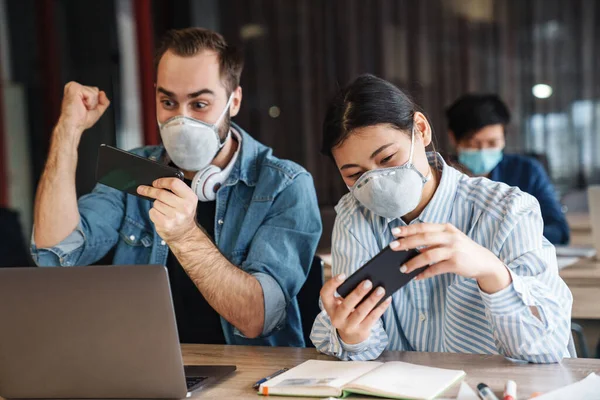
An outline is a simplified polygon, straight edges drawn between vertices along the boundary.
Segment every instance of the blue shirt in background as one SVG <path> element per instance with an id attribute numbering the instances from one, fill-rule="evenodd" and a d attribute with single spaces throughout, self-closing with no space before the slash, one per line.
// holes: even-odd
<path id="1" fill-rule="evenodd" d="M 540 205 L 544 225 L 543 234 L 552 244 L 568 244 L 570 235 L 569 228 L 560 203 L 558 199 L 553 185 L 549 177 L 541 163 L 532 158 L 520 155 L 512 154 L 505 154 L 502 160 L 492 171 L 489 178 L 494 181 L 502 182 L 512 186 L 517 187 L 523 191 L 530 194 L 536 198 Z"/>

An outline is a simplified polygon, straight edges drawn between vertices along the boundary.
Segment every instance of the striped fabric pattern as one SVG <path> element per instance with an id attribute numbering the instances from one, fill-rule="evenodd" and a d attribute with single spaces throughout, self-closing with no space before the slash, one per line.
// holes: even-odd
<path id="1" fill-rule="evenodd" d="M 509 267 L 513 282 L 508 288 L 491 295 L 481 291 L 476 281 L 453 274 L 445 274 L 421 281 L 413 281 L 393 295 L 392 305 L 373 328 L 369 339 L 356 345 L 345 344 L 339 337 L 324 309 L 314 322 L 311 338 L 317 350 L 344 360 L 369 360 L 377 358 L 384 349 L 413 351 L 500 354 L 506 357 L 538 363 L 558 362 L 563 358 L 575 355 L 570 330 L 572 297 L 568 288 L 559 276 L 554 248 L 543 236 L 543 223 L 539 206 L 535 198 L 515 188 L 483 178 L 471 178 L 448 166 L 438 153 L 428 153 L 429 162 L 443 172 L 440 183 L 431 201 L 419 217 L 410 223 L 451 223 L 477 243 L 490 250 Z M 376 216 L 347 194 L 336 207 L 337 216 L 332 239 L 333 275 L 344 273 L 348 276 L 373 257 L 393 240 L 392 228 L 407 225 L 400 219 L 391 220 Z"/>

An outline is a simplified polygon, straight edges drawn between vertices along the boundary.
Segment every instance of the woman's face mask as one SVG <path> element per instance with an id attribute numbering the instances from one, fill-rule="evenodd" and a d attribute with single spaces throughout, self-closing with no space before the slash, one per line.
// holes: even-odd
<path id="1" fill-rule="evenodd" d="M 399 218 L 411 212 L 417 207 L 421 200 L 424 184 L 431 178 L 422 175 L 413 164 L 413 159 L 415 135 L 413 127 L 411 138 L 410 156 L 405 164 L 389 168 L 375 169 L 365 173 L 349 188 L 353 196 L 365 207 L 377 215 L 390 219 Z"/>

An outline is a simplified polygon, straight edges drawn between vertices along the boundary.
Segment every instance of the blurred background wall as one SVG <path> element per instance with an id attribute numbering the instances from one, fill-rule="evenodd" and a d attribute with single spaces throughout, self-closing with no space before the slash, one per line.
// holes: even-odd
<path id="1" fill-rule="evenodd" d="M 326 106 L 334 91 L 360 73 L 374 73 L 408 90 L 430 117 L 437 136 L 437 150 L 448 153 L 444 108 L 463 92 L 496 92 L 502 96 L 512 110 L 513 120 L 507 134 L 507 150 L 537 154 L 547 159 L 549 172 L 569 208 L 585 208 L 585 200 L 578 193 L 589 184 L 600 181 L 600 73 L 600 2 L 593 0 L 231 0 L 0 0 L 0 203 L 18 210 L 28 237 L 31 224 L 32 198 L 46 158 L 51 130 L 58 117 L 64 83 L 73 80 L 105 90 L 113 104 L 96 126 L 86 133 L 81 144 L 77 181 L 79 195 L 93 188 L 97 148 L 103 142 L 127 149 L 160 141 L 155 120 L 152 61 L 154 45 L 167 29 L 201 25 L 221 32 L 229 42 L 243 47 L 247 63 L 242 77 L 243 97 L 242 111 L 234 120 L 263 143 L 273 147 L 277 156 L 301 163 L 313 174 L 326 225 L 332 220 L 332 208 L 347 190 L 331 162 L 319 154 L 321 126 Z"/>

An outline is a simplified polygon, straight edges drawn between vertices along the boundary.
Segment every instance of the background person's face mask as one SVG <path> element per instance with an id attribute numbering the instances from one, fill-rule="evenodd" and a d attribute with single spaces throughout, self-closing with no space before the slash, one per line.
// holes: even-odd
<path id="1" fill-rule="evenodd" d="M 458 161 L 467 168 L 475 175 L 485 175 L 492 171 L 499 163 L 503 157 L 503 149 L 494 148 L 492 149 L 469 149 L 459 150 L 458 155 Z"/>
<path id="2" fill-rule="evenodd" d="M 420 202 L 424 185 L 429 179 L 429 173 L 427 178 L 419 172 L 413 164 L 414 136 L 414 128 L 413 128 L 411 140 L 410 156 L 408 162 L 400 166 L 369 171 L 362 175 L 350 189 L 353 196 L 365 207 L 377 215 L 390 219 L 400 218 L 414 210 Z"/>
<path id="3" fill-rule="evenodd" d="M 193 118 L 179 115 L 169 119 L 163 124 L 159 123 L 160 131 L 163 143 L 170 159 L 180 168 L 187 171 L 198 171 L 210 164 L 226 142 L 229 135 L 222 143 L 219 136 L 219 124 L 228 111 L 233 97 L 233 92 L 229 98 L 224 110 L 214 124 L 209 124 Z"/>

